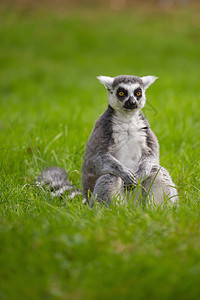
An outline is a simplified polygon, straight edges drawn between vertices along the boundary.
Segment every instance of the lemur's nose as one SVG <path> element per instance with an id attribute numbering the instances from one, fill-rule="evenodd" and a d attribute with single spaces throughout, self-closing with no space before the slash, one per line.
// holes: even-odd
<path id="1" fill-rule="evenodd" d="M 135 99 L 133 99 L 135 98 L 131 96 L 128 100 L 130 106 L 134 108 L 137 106 L 137 103 Z"/>
<path id="2" fill-rule="evenodd" d="M 137 108 L 137 101 L 133 98 L 135 97 L 130 97 L 124 104 L 124 108 L 129 109 L 133 109 Z"/>

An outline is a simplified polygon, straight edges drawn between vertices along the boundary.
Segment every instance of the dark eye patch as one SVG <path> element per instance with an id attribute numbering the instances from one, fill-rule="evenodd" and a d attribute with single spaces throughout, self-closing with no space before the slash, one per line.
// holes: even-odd
<path id="1" fill-rule="evenodd" d="M 128 96 L 128 91 L 125 89 L 121 87 L 119 87 L 116 94 L 119 100 L 120 99 L 121 100 Z"/>
<path id="2" fill-rule="evenodd" d="M 134 92 L 134 96 L 138 98 L 136 99 L 140 99 L 142 96 L 142 89 L 141 88 L 137 88 Z"/>

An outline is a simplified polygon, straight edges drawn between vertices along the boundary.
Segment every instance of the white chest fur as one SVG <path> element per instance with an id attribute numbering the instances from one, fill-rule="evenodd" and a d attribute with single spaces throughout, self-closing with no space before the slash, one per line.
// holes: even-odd
<path id="1" fill-rule="evenodd" d="M 113 117 L 113 132 L 114 146 L 112 150 L 114 157 L 120 161 L 123 166 L 134 172 L 138 169 L 138 164 L 141 157 L 142 153 L 146 146 L 146 137 L 144 129 L 141 129 L 146 126 L 143 120 L 139 118 L 139 115 L 135 115 L 130 118 L 120 117 Z"/>

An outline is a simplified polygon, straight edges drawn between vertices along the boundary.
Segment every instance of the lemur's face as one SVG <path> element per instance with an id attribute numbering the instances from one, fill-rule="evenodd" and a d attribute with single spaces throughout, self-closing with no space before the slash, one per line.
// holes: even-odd
<path id="1" fill-rule="evenodd" d="M 121 76 L 113 77 L 103 76 L 97 77 L 103 85 L 104 84 L 107 89 L 108 93 L 108 103 L 114 110 L 118 111 L 129 112 L 129 113 L 134 112 L 143 108 L 146 101 L 145 90 L 158 78 L 154 76 L 150 76 L 140 77 L 123 75 Z"/>
<path id="2" fill-rule="evenodd" d="M 109 91 L 107 92 L 111 94 L 107 96 L 111 106 L 112 106 L 124 109 L 125 110 L 132 110 L 141 109 L 144 107 L 146 99 L 145 95 L 145 91 L 143 87 L 139 84 L 138 83 L 132 84 L 131 83 L 127 84 L 122 83 L 115 87 L 113 91 Z"/>

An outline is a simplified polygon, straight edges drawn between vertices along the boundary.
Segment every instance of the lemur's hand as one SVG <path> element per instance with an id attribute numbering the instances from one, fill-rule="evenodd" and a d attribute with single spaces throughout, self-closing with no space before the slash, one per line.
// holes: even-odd
<path id="1" fill-rule="evenodd" d="M 127 171 L 125 175 L 125 177 L 124 175 L 122 179 L 124 182 L 124 186 L 129 190 L 134 187 L 137 186 L 138 182 L 136 178 L 132 172 L 131 171 Z"/>

